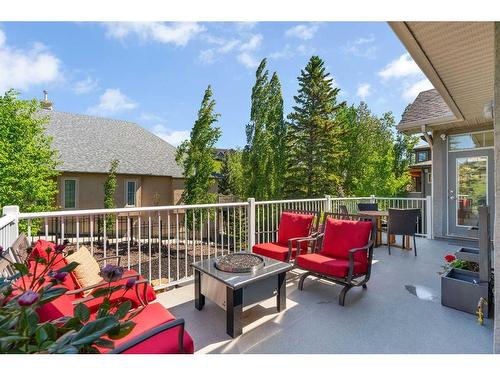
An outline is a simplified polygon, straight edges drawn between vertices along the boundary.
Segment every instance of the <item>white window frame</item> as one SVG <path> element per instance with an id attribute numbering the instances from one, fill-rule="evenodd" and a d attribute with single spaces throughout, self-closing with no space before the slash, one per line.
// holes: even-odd
<path id="1" fill-rule="evenodd" d="M 125 180 L 124 195 L 124 199 L 125 207 L 136 207 L 137 205 L 137 190 L 138 184 L 136 179 L 127 179 Z M 133 182 L 134 184 L 135 191 L 134 194 L 134 203 L 133 205 L 129 205 L 128 202 L 128 186 L 129 182 Z"/>
<path id="2" fill-rule="evenodd" d="M 493 130 L 480 130 L 482 131 L 477 131 L 464 133 L 450 134 L 447 138 L 447 144 L 448 152 L 454 153 L 455 152 L 459 152 L 475 150 L 479 150 L 490 149 L 494 148 L 494 144 L 493 146 L 487 146 L 474 148 L 470 148 L 456 149 L 454 150 L 450 149 L 451 145 L 450 142 L 450 138 L 454 137 L 455 136 L 460 136 L 478 134 L 483 134 L 483 142 L 484 144 L 486 132 L 487 133 L 493 133 Z"/>
<path id="3" fill-rule="evenodd" d="M 66 177 L 68 178 L 63 178 L 62 183 L 62 190 L 61 188 L 62 194 L 62 206 L 64 210 L 68 210 L 77 209 L 79 206 L 79 183 L 78 178 L 72 177 Z M 66 207 L 66 201 L 65 196 L 66 192 L 65 185 L 66 181 L 75 181 L 75 197 L 74 202 L 75 200 L 75 206 L 73 207 Z"/>

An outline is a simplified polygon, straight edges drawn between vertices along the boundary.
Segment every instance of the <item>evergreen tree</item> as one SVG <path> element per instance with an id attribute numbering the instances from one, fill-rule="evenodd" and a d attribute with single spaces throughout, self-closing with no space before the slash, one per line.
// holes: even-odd
<path id="1" fill-rule="evenodd" d="M 215 195 L 209 191 L 213 183 L 212 176 L 215 171 L 214 147 L 221 135 L 220 128 L 214 126 L 217 122 L 219 114 L 214 113 L 215 105 L 211 88 L 209 85 L 205 92 L 198 115 L 198 117 L 191 131 L 190 139 L 183 142 L 178 148 L 176 158 L 177 162 L 181 163 L 184 169 L 185 187 L 182 197 L 184 204 L 196 204 L 211 203 L 215 202 Z"/>
<path id="2" fill-rule="evenodd" d="M 244 198 L 245 188 L 245 180 L 243 171 L 242 158 L 242 153 L 239 149 L 231 152 L 228 156 L 228 180 L 229 190 L 231 194 L 236 196 L 240 198 Z"/>
<path id="3" fill-rule="evenodd" d="M 21 212 L 51 211 L 54 207 L 57 190 L 56 178 L 58 174 L 55 169 L 57 165 L 57 151 L 51 147 L 52 139 L 45 134 L 45 127 L 48 121 L 48 117 L 37 114 L 41 104 L 36 100 L 19 100 L 17 91 L 10 90 L 0 97 L 0 208 L 7 205 L 19 205 Z"/>
<path id="4" fill-rule="evenodd" d="M 298 78 L 299 84 L 299 92 L 294 98 L 296 104 L 293 108 L 293 112 L 288 116 L 287 140 L 288 154 L 287 158 L 286 193 L 289 197 L 312 197 L 336 193 L 341 182 L 339 159 L 343 157 L 345 152 L 342 148 L 341 138 L 343 131 L 339 123 L 340 119 L 339 113 L 346 103 L 337 103 L 337 96 L 340 89 L 333 87 L 333 80 L 325 70 L 323 61 L 317 56 L 312 56 L 307 65 Z"/>

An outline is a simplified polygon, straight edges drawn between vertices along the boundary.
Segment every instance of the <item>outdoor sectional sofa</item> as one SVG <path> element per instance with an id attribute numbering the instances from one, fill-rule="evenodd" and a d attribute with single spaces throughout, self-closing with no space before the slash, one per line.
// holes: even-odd
<path id="1" fill-rule="evenodd" d="M 194 353 L 193 339 L 184 328 L 184 320 L 175 318 L 169 311 L 158 302 L 154 302 L 156 298 L 155 292 L 149 283 L 133 270 L 127 270 L 122 278 L 110 285 L 124 284 L 130 278 L 136 279 L 135 286 L 124 293 L 122 289 L 111 295 L 111 300 L 116 301 L 127 300 L 131 301 L 133 309 L 142 308 L 141 312 L 132 319 L 136 324 L 130 334 L 123 338 L 114 341 L 115 349 L 99 348 L 102 353 L 147 354 L 167 354 Z M 82 302 L 91 310 L 91 320 L 95 315 L 104 297 L 93 297 L 91 291 L 109 283 L 101 283 L 82 289 L 78 284 L 73 271 L 70 276 L 65 278 L 63 286 L 67 288 L 68 292 L 40 308 L 38 312 L 41 322 L 54 320 L 66 316 L 73 316 L 75 305 Z M 31 260 L 35 257 L 48 257 L 45 250 L 49 247 L 54 250 L 55 244 L 40 239 L 35 245 L 30 255 Z M 55 261 L 62 268 L 68 262 L 61 254 Z M 32 266 L 32 262 L 28 258 L 28 265 Z M 85 296 L 85 292 L 90 293 Z"/>

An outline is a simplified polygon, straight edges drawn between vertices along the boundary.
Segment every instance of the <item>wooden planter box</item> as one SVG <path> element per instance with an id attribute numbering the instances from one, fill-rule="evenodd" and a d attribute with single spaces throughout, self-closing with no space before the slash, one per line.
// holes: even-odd
<path id="1" fill-rule="evenodd" d="M 487 302 L 489 291 L 487 282 L 479 283 L 479 273 L 469 271 L 460 269 L 451 269 L 445 274 L 441 276 L 441 304 L 445 306 L 469 313 L 475 314 L 479 300 L 482 296 Z M 483 306 L 484 317 L 488 319 L 489 315 L 488 312 L 489 306 Z"/>

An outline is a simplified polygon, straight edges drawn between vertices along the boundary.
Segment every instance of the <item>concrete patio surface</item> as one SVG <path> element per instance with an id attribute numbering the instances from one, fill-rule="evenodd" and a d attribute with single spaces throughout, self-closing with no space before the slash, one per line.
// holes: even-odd
<path id="1" fill-rule="evenodd" d="M 174 315 L 185 319 L 187 328 L 193 337 L 197 353 L 493 353 L 493 325 L 491 320 L 486 320 L 484 327 L 478 324 L 475 316 L 445 307 L 440 304 L 440 278 L 438 273 L 441 269 L 444 255 L 455 252 L 458 248 L 443 241 L 417 239 L 418 257 L 413 256 L 413 252 L 395 249 L 388 255 L 386 246 L 375 249 L 372 276 L 367 289 L 353 288 L 347 295 L 345 307 L 339 306 L 337 297 L 342 287 L 310 277 L 306 280 L 303 291 L 297 290 L 298 272 L 289 272 L 287 279 L 287 309 L 280 313 L 276 313 L 274 297 L 244 311 L 243 335 L 234 340 L 225 333 L 225 311 L 207 299 L 204 309 L 200 312 L 194 308 L 194 285 L 190 284 L 161 293 L 159 299 Z"/>

